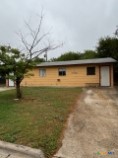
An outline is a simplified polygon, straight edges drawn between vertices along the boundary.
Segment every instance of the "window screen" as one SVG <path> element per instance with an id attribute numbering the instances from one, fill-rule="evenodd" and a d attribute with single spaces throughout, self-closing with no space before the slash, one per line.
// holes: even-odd
<path id="1" fill-rule="evenodd" d="M 87 75 L 95 75 L 95 67 L 87 67 Z"/>

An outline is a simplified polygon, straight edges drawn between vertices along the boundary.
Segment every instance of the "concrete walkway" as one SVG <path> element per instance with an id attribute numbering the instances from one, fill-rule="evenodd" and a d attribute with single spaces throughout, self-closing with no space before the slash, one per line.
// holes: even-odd
<path id="1" fill-rule="evenodd" d="M 13 144 L 1 141 L 0 142 L 0 158 L 44 158 L 44 155 L 42 151 L 37 149 L 35 149 L 28 147 L 20 145 Z"/>
<path id="2" fill-rule="evenodd" d="M 98 89 L 94 88 L 92 89 L 85 89 L 78 102 L 74 112 L 70 115 L 68 122 L 67 128 L 65 132 L 64 138 L 62 142 L 62 146 L 54 157 L 55 158 L 108 158 L 118 158 L 118 90 L 110 88 L 102 89 Z"/>
<path id="3" fill-rule="evenodd" d="M 0 87 L 0 92 L 6 91 L 9 90 L 15 89 L 15 87 Z"/>

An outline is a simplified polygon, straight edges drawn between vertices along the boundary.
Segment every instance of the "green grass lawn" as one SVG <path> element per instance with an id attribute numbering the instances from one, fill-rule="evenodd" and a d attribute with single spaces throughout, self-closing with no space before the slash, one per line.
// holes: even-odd
<path id="1" fill-rule="evenodd" d="M 19 101 L 15 101 L 14 99 L 15 95 L 15 90 L 8 91 L 4 92 L 0 92 L 0 140 L 6 141 L 19 144 L 30 146 L 30 147 L 43 149 L 44 153 L 45 153 L 46 157 L 50 157 L 57 150 L 61 144 L 61 138 L 63 129 L 67 119 L 68 115 L 72 109 L 73 109 L 77 99 L 82 89 L 78 88 L 57 88 L 41 87 L 37 87 L 39 88 L 33 87 L 35 88 L 24 88 L 22 89 L 24 98 L 23 99 Z"/>

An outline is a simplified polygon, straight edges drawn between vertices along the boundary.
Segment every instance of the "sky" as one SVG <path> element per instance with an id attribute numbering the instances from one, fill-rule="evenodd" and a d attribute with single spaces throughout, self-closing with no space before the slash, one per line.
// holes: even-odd
<path id="1" fill-rule="evenodd" d="M 24 36 L 26 35 L 27 29 L 25 25 L 26 20 L 34 30 L 37 27 L 39 15 L 40 15 L 42 10 L 44 16 L 42 26 L 42 33 L 49 32 L 49 36 L 45 38 L 44 44 L 49 39 L 53 45 L 58 45 L 62 43 L 64 45 L 55 50 L 48 52 L 48 58 L 58 57 L 60 55 L 68 51 L 83 52 L 86 50 L 90 49 L 94 50 L 98 43 L 98 41 L 101 37 L 112 36 L 115 31 L 118 24 L 118 0 L 0 0 L 0 44 L 6 45 L 8 44 L 14 47 L 21 49 L 23 46 L 17 33 L 20 31 L 23 32 Z"/>

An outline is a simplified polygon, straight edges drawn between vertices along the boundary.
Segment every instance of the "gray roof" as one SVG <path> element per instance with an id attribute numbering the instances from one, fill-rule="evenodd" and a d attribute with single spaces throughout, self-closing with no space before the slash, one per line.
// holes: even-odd
<path id="1" fill-rule="evenodd" d="M 102 58 L 92 59 L 78 60 L 64 61 L 49 62 L 41 62 L 43 63 L 36 65 L 39 67 L 46 67 L 49 66 L 47 67 L 52 66 L 59 66 L 74 65 L 79 65 L 90 64 L 94 64 L 107 63 L 111 63 L 118 62 L 114 59 L 109 57 L 107 58 Z"/>

